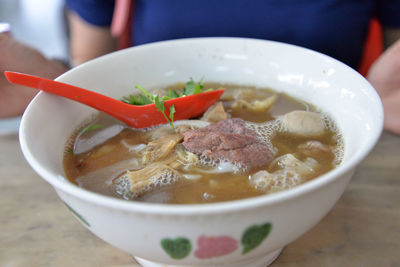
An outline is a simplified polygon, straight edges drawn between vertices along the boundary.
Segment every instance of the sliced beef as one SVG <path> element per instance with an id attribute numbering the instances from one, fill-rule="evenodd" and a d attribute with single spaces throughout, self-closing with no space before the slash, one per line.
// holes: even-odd
<path id="1" fill-rule="evenodd" d="M 255 132 L 245 126 L 245 122 L 241 119 L 234 118 L 236 119 L 227 119 L 196 130 L 189 130 L 183 133 L 184 137 L 183 146 L 189 151 L 198 155 L 204 156 L 213 160 L 225 160 L 238 165 L 246 169 L 250 169 L 256 167 L 264 166 L 273 160 L 273 156 L 267 145 L 259 139 Z"/>

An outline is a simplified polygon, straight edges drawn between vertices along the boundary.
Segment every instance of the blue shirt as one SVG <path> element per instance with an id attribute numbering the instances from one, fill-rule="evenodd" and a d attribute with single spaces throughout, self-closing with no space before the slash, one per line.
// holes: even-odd
<path id="1" fill-rule="evenodd" d="M 356 69 L 360 62 L 370 20 L 375 16 L 385 27 L 400 28 L 400 0 L 253 0 L 135 0 L 132 34 L 135 45 L 143 44 L 157 41 L 191 37 L 202 37 L 221 36 L 244 37 L 273 40 L 297 45 L 309 48 L 331 56 Z M 108 0 L 99 1 L 93 0 L 67 0 L 67 6 L 78 13 L 83 19 L 92 24 L 100 26 L 106 26 L 110 25 L 113 13 L 114 1 Z"/>

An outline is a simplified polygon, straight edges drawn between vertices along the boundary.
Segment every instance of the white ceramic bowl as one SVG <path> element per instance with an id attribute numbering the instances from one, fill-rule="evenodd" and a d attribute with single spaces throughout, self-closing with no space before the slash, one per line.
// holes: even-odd
<path id="1" fill-rule="evenodd" d="M 214 204 L 192 205 L 168 205 L 130 202 L 97 194 L 75 186 L 65 178 L 62 163 L 64 147 L 68 139 L 77 126 L 94 112 L 92 108 L 52 95 L 41 92 L 29 106 L 23 117 L 20 132 L 20 139 L 23 152 L 27 160 L 40 176 L 52 185 L 61 199 L 90 231 L 107 242 L 133 255 L 144 266 L 201 266 L 264 266 L 274 260 L 282 248 L 313 227 L 332 207 L 342 194 L 358 163 L 366 156 L 376 143 L 382 130 L 383 114 L 380 99 L 369 83 L 353 69 L 329 57 L 303 48 L 275 42 L 236 38 L 200 38 L 161 42 L 132 48 L 104 56 L 77 67 L 61 76 L 57 80 L 93 90 L 117 98 L 130 93 L 136 83 L 148 88 L 185 81 L 191 76 L 196 80 L 202 77 L 206 80 L 269 87 L 315 104 L 334 118 L 344 137 L 345 152 L 342 164 L 331 172 L 293 189 L 269 195 L 242 200 Z"/>

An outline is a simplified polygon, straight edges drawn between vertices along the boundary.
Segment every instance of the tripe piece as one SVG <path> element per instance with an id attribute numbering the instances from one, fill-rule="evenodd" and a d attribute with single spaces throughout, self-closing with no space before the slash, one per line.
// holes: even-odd
<path id="1" fill-rule="evenodd" d="M 228 114 L 229 113 L 225 112 L 222 102 L 217 102 L 207 110 L 204 114 L 201 119 L 202 120 L 215 123 L 228 118 Z"/>
<path id="2" fill-rule="evenodd" d="M 251 102 L 241 99 L 235 101 L 232 106 L 234 108 L 239 108 L 249 110 L 253 112 L 266 112 L 273 106 L 276 101 L 278 97 L 277 93 L 263 100 L 256 100 Z"/>
<path id="3" fill-rule="evenodd" d="M 165 158 L 167 156 L 174 150 L 175 146 L 183 140 L 183 135 L 179 133 L 174 133 L 176 134 L 171 134 L 159 137 L 159 138 L 148 143 L 144 152 L 142 160 L 144 165 L 145 164 L 150 163 L 155 161 L 161 159 Z"/>
<path id="4" fill-rule="evenodd" d="M 287 132 L 293 134 L 306 137 L 316 137 L 320 136 L 324 134 L 326 129 L 325 124 L 319 113 L 313 112 L 296 110 L 283 115 L 281 123 L 281 127 L 283 132 Z"/>

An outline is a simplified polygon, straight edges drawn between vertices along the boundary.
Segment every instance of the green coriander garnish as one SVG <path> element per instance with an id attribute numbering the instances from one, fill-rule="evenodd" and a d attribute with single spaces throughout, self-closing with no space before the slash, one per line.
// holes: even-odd
<path id="1" fill-rule="evenodd" d="M 145 105 L 154 103 L 154 96 L 152 95 L 141 86 L 139 85 L 134 86 L 142 92 L 142 94 L 134 95 L 129 95 L 127 98 L 126 96 L 122 98 L 122 101 L 128 104 L 135 105 Z"/>
<path id="2" fill-rule="evenodd" d="M 201 93 L 204 87 L 202 83 L 203 78 L 197 83 L 194 82 L 192 78 L 190 78 L 190 79 L 186 84 L 182 91 L 182 94 L 188 96 L 186 95 L 191 95 Z"/>
<path id="3" fill-rule="evenodd" d="M 170 115 L 169 116 L 171 121 L 175 120 L 174 119 L 175 110 L 175 106 L 173 104 L 170 108 Z"/>
<path id="4" fill-rule="evenodd" d="M 202 83 L 203 77 L 199 82 L 195 83 L 192 78 L 185 84 L 185 86 L 180 92 L 172 89 L 168 89 L 168 95 L 160 97 L 157 95 L 153 95 L 141 86 L 136 84 L 135 88 L 139 89 L 142 93 L 135 95 L 131 95 L 123 97 L 121 101 L 128 104 L 135 105 L 145 105 L 155 103 L 157 109 L 162 113 L 169 124 L 175 130 L 173 123 L 174 119 L 174 115 L 176 111 L 173 104 L 169 109 L 169 117 L 166 115 L 165 110 L 164 101 L 185 96 L 202 93 L 204 87 Z M 204 91 L 211 91 L 214 89 L 208 89 Z"/>
<path id="5" fill-rule="evenodd" d="M 100 124 L 94 124 L 90 125 L 82 130 L 82 133 L 88 132 L 93 130 L 100 129 L 104 127 L 104 125 Z"/>
<path id="6" fill-rule="evenodd" d="M 173 119 L 175 111 L 175 108 L 173 104 L 170 108 L 170 114 L 169 119 L 167 116 L 165 112 L 164 100 L 160 100 L 158 95 L 157 97 L 156 95 L 155 99 L 155 103 L 156 107 L 164 116 L 167 121 L 174 130 L 175 130 L 175 128 L 173 124 Z"/>
<path id="7" fill-rule="evenodd" d="M 143 94 L 145 96 L 149 99 L 154 101 L 155 96 L 151 94 L 141 86 L 140 85 L 136 85 L 135 87 L 140 90 Z"/>
<path id="8" fill-rule="evenodd" d="M 168 97 L 172 98 L 170 99 L 174 98 L 178 98 L 179 96 L 179 95 L 175 90 L 169 89 L 168 93 Z"/>
<path id="9" fill-rule="evenodd" d="M 137 95 L 130 95 L 127 97 L 123 97 L 122 101 L 128 104 L 135 105 L 141 105 L 152 104 L 153 102 L 145 96 L 141 94 Z"/>

